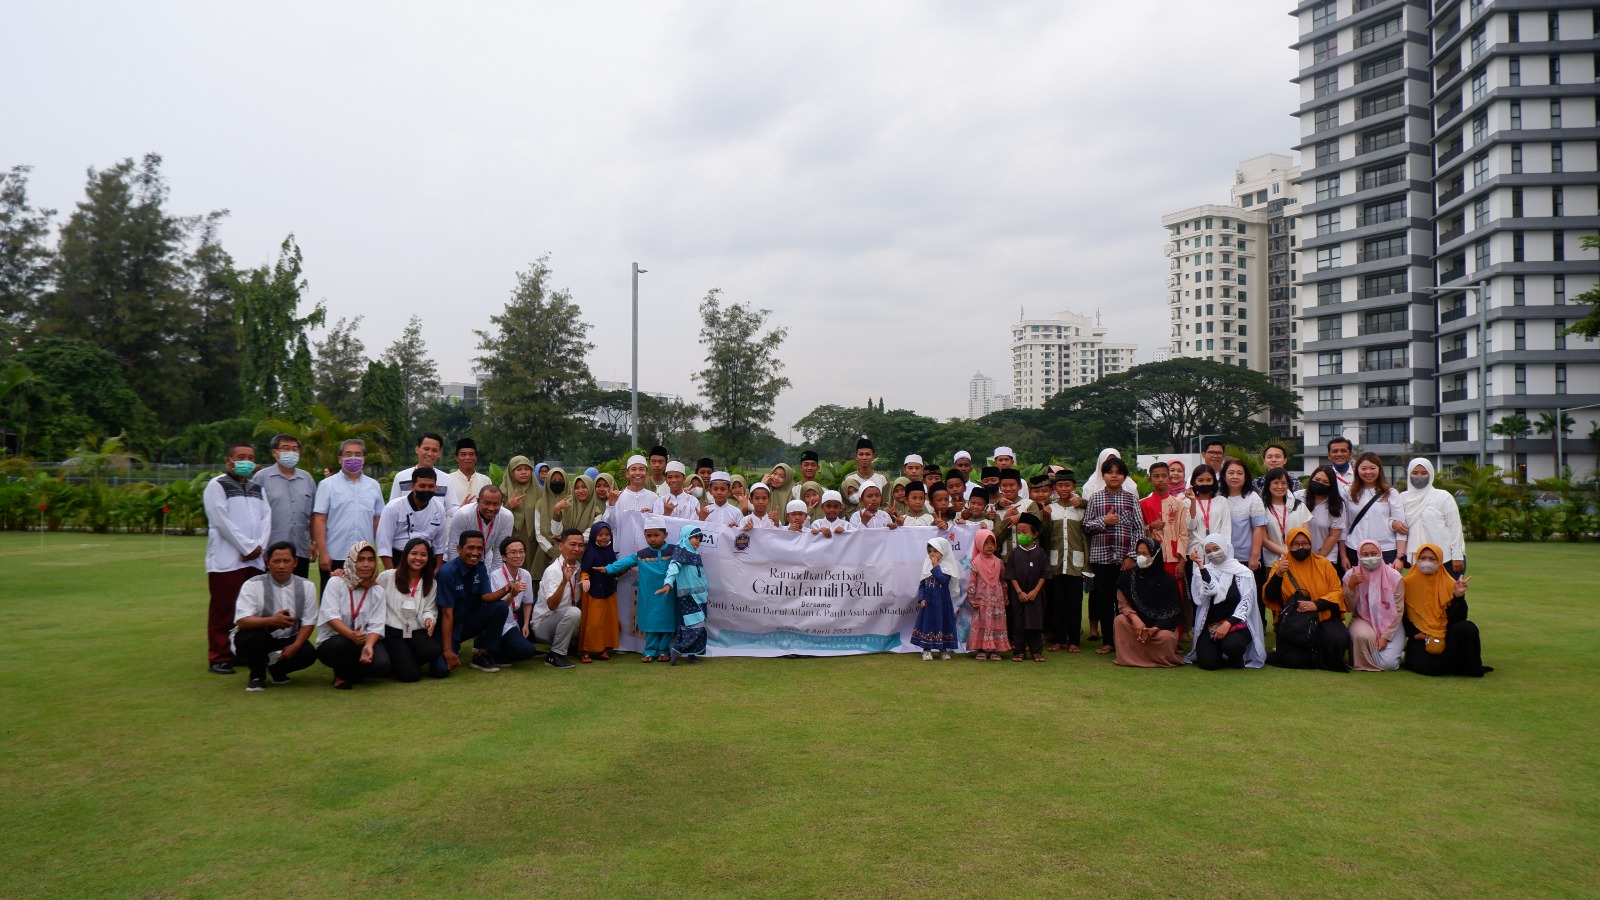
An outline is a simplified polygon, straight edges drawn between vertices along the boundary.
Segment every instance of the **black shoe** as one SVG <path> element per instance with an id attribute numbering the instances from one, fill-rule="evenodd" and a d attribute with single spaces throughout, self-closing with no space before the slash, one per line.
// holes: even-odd
<path id="1" fill-rule="evenodd" d="M 511 668 L 515 665 L 513 661 L 501 659 L 496 656 L 494 659 L 494 664 L 500 668 Z"/>
<path id="2" fill-rule="evenodd" d="M 271 685 L 276 686 L 285 686 L 292 683 L 291 678 L 286 674 L 281 674 L 269 668 L 268 673 Z"/>
<path id="3" fill-rule="evenodd" d="M 333 684 L 333 688 L 337 690 L 353 690 L 354 686 L 354 683 L 350 681 L 345 681 L 343 682 L 337 682 Z"/>
<path id="4" fill-rule="evenodd" d="M 208 671 L 213 674 L 222 675 L 232 675 L 236 673 L 233 667 L 230 663 L 216 663 L 209 666 Z"/>
<path id="5" fill-rule="evenodd" d="M 560 669 L 567 669 L 574 668 L 575 664 L 562 655 L 553 653 L 549 653 L 545 659 L 545 665 Z"/>
<path id="6" fill-rule="evenodd" d="M 500 671 L 489 651 L 478 651 L 474 655 L 470 664 L 471 667 L 487 673 L 494 673 Z"/>
<path id="7" fill-rule="evenodd" d="M 246 689 L 247 692 L 263 692 L 266 688 L 265 678 L 259 676 L 253 676 L 249 678 Z"/>

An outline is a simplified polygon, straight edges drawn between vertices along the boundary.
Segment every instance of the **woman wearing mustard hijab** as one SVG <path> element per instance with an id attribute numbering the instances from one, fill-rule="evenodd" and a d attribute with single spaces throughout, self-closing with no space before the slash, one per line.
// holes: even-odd
<path id="1" fill-rule="evenodd" d="M 507 465 L 499 486 L 504 494 L 504 508 L 513 512 L 513 534 L 520 539 L 529 547 L 533 546 L 534 515 L 541 491 L 534 475 L 534 471 L 530 458 L 519 455 L 511 458 Z"/>
<path id="2" fill-rule="evenodd" d="M 1403 627 L 1407 640 L 1404 656 L 1406 668 L 1423 675 L 1458 675 L 1480 677 L 1493 669 L 1482 664 L 1480 635 L 1477 626 L 1469 620 L 1465 596 L 1471 575 L 1456 580 L 1443 568 L 1444 554 L 1437 544 L 1425 544 L 1416 553 L 1416 563 L 1403 580 L 1405 603 Z"/>
<path id="3" fill-rule="evenodd" d="M 1312 646 L 1297 646 L 1285 640 L 1285 633 L 1280 630 L 1277 646 L 1267 661 L 1273 666 L 1302 669 L 1317 668 L 1338 672 L 1348 672 L 1347 658 L 1351 642 L 1349 632 L 1343 621 L 1345 602 L 1343 586 L 1337 571 L 1329 560 L 1314 553 L 1310 530 L 1303 525 L 1290 529 L 1287 535 L 1288 555 L 1280 558 L 1273 566 L 1263 590 L 1263 603 L 1277 614 L 1274 622 L 1280 622 L 1286 603 L 1294 602 L 1301 612 L 1316 612 L 1319 623 Z"/>

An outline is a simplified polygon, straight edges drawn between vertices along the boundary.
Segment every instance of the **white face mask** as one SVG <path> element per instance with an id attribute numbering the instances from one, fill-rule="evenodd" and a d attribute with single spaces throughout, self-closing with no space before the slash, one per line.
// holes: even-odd
<path id="1" fill-rule="evenodd" d="M 705 492 L 703 488 L 697 486 L 690 489 L 689 493 L 698 499 L 703 498 Z"/>
<path id="2" fill-rule="evenodd" d="M 1438 562 L 1428 561 L 1422 561 L 1417 563 L 1417 567 L 1423 574 L 1430 575 L 1437 573 L 1439 566 Z"/>
<path id="3" fill-rule="evenodd" d="M 1381 556 L 1375 557 L 1364 556 L 1360 558 L 1360 562 L 1363 568 L 1369 570 L 1375 570 L 1381 566 L 1383 561 Z"/>
<path id="4" fill-rule="evenodd" d="M 1219 565 L 1225 562 L 1229 557 L 1227 551 L 1222 550 L 1206 552 L 1206 558 L 1208 562 L 1215 565 Z"/>
<path id="5" fill-rule="evenodd" d="M 1135 559 L 1137 566 L 1142 569 L 1147 568 L 1151 565 L 1153 561 L 1152 557 L 1145 555 L 1137 555 Z"/>

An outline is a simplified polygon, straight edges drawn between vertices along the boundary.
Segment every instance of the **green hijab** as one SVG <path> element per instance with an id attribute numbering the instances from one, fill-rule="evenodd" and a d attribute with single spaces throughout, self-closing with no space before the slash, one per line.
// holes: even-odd
<path id="1" fill-rule="evenodd" d="M 825 493 L 826 489 L 819 483 L 815 481 L 806 481 L 801 484 L 800 498 L 803 502 L 806 491 L 814 489 L 818 495 L 818 500 L 816 505 L 812 507 L 808 507 L 808 518 L 813 521 L 820 517 L 824 514 L 821 505 L 821 496 Z"/>
<path id="2" fill-rule="evenodd" d="M 576 528 L 586 533 L 591 525 L 600 517 L 605 508 L 594 494 L 594 485 L 587 476 L 581 474 L 572 479 L 564 495 L 570 500 L 570 506 L 560 515 L 564 528 Z M 580 482 L 588 488 L 589 496 L 588 500 L 580 501 L 576 498 L 577 486 Z"/>
<path id="3" fill-rule="evenodd" d="M 509 501 L 514 497 L 522 498 L 516 509 L 512 510 L 514 521 L 514 533 L 526 540 L 533 538 L 534 516 L 542 492 L 532 472 L 533 464 L 526 456 L 519 455 L 511 458 L 505 469 L 499 486 L 507 502 L 506 508 L 510 509 Z M 530 467 L 530 475 L 527 484 L 518 484 L 513 477 L 514 468 L 523 465 Z"/>
<path id="4" fill-rule="evenodd" d="M 554 506 L 562 500 L 570 500 L 572 496 L 572 479 L 568 478 L 564 470 L 559 467 L 552 466 L 546 473 L 544 483 L 546 487 L 541 492 L 537 508 L 545 529 L 548 531 L 556 517 L 553 511 Z M 567 486 L 559 495 L 548 489 L 552 476 L 560 474 Z M 546 539 L 555 544 L 553 535 L 545 534 Z M 562 521 L 566 522 L 566 516 L 562 515 Z"/>

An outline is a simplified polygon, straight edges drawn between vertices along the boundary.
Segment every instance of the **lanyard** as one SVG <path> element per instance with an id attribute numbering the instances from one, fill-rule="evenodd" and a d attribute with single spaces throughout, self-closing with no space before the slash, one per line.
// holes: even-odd
<path id="1" fill-rule="evenodd" d="M 1347 478 L 1341 475 L 1335 467 L 1333 473 L 1336 479 L 1342 484 L 1348 486 L 1352 483 L 1354 476 L 1354 470 L 1352 469 L 1351 477 Z"/>
<path id="2" fill-rule="evenodd" d="M 1277 521 L 1280 527 L 1279 532 L 1281 536 L 1286 536 L 1286 523 L 1288 508 L 1287 502 L 1284 503 L 1282 516 L 1278 514 L 1273 504 L 1268 505 L 1269 510 Z"/>
<path id="3" fill-rule="evenodd" d="M 1215 500 L 1196 500 L 1201 509 L 1206 530 L 1209 534 L 1210 528 L 1210 509 Z"/>
<path id="4" fill-rule="evenodd" d="M 569 594 L 575 605 L 579 597 L 579 585 L 578 580 L 581 573 L 581 567 L 575 564 L 568 576 L 569 586 Z"/>
<path id="5" fill-rule="evenodd" d="M 352 612 L 350 625 L 353 631 L 356 623 L 359 619 L 360 615 L 371 589 L 370 586 L 363 591 L 360 603 L 352 602 Z M 352 601 L 353 599 L 353 590 L 352 592 Z"/>
<path id="6" fill-rule="evenodd" d="M 490 540 L 493 533 L 494 526 L 497 522 L 498 516 L 493 517 L 489 520 L 487 526 L 481 515 L 477 516 L 480 526 L 480 530 L 483 534 L 486 546 L 493 546 Z"/>

